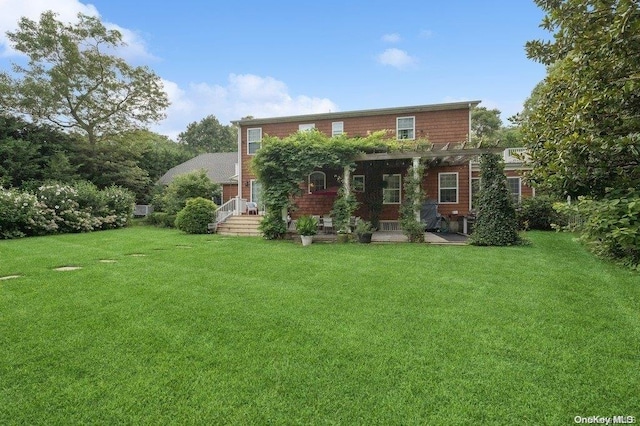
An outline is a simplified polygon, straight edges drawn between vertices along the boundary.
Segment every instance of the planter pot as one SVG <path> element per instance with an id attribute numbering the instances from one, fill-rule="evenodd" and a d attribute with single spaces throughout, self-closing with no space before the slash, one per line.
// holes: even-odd
<path id="1" fill-rule="evenodd" d="M 301 239 L 303 247 L 304 246 L 308 246 L 312 243 L 313 239 L 313 236 L 311 235 L 301 235 Z"/>
<path id="2" fill-rule="evenodd" d="M 346 234 L 339 233 L 338 235 L 337 233 L 337 242 L 340 243 L 347 243 L 349 240 L 349 234 L 344 233 Z"/>
<path id="3" fill-rule="evenodd" d="M 372 233 L 366 233 L 358 235 L 358 241 L 361 243 L 371 243 L 372 235 Z"/>

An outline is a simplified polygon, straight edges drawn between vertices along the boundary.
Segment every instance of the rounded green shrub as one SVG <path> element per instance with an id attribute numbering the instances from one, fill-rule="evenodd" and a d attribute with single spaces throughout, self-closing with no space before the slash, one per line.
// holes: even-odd
<path id="1" fill-rule="evenodd" d="M 186 200 L 186 206 L 178 212 L 175 223 L 176 228 L 190 234 L 203 234 L 207 232 L 209 223 L 213 222 L 215 218 L 215 213 L 217 206 L 210 200 L 200 197 Z"/>

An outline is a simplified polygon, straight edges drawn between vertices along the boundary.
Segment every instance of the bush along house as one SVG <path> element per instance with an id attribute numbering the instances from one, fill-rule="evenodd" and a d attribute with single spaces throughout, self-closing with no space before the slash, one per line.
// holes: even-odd
<path id="1" fill-rule="evenodd" d="M 366 150 L 358 154 L 350 167 L 316 167 L 300 180 L 299 193 L 293 200 L 296 207 L 292 211 L 293 219 L 303 215 L 329 216 L 340 188 L 345 188 L 357 197 L 358 207 L 353 216 L 373 221 L 380 230 L 399 230 L 399 212 L 401 203 L 406 199 L 404 184 L 411 166 L 420 163 L 425 166 L 422 187 L 426 194 L 425 206 L 431 206 L 439 217 L 446 218 L 451 230 L 464 231 L 464 219 L 472 215 L 474 198 L 480 186 L 478 155 L 487 152 L 500 152 L 505 160 L 509 186 L 516 200 L 532 195 L 532 189 L 524 185 L 520 174 L 525 167 L 519 157 L 523 149 L 490 149 L 471 146 L 469 142 L 472 109 L 479 101 L 462 102 L 316 114 L 268 118 L 247 118 L 233 122 L 238 128 L 238 197 L 227 205 L 222 207 L 217 220 L 222 222 L 227 216 L 241 215 L 245 212 L 247 202 L 257 203 L 264 215 L 260 182 L 251 163 L 263 145 L 263 140 L 272 137 L 284 139 L 298 132 L 313 130 L 332 138 L 347 134 L 349 138 L 364 138 L 376 132 L 384 131 L 389 139 L 408 144 L 402 146 L 411 147 L 411 141 L 422 149 Z"/>

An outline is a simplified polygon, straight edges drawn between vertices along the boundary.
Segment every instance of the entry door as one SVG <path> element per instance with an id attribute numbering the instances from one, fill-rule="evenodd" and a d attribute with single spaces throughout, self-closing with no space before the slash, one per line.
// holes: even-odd
<path id="1" fill-rule="evenodd" d="M 255 202 L 256 202 L 260 211 L 263 211 L 264 209 L 261 202 L 261 183 L 257 181 L 252 179 L 250 182 L 250 201 Z"/>

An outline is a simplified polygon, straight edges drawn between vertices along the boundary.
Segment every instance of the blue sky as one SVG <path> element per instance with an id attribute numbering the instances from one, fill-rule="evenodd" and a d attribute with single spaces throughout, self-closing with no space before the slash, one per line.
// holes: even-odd
<path id="1" fill-rule="evenodd" d="M 224 124 L 247 115 L 262 117 L 405 106 L 481 99 L 481 106 L 501 109 L 503 121 L 518 112 L 536 84 L 544 78 L 545 67 L 526 58 L 523 46 L 527 40 L 550 37 L 539 26 L 544 13 L 530 0 L 369 1 L 265 2 L 246 0 L 242 2 L 129 0 L 0 0 L 0 69 L 9 71 L 11 62 L 20 59 L 6 44 L 5 32 L 16 28 L 21 15 L 37 19 L 42 11 L 49 9 L 57 11 L 61 20 L 73 20 L 78 12 L 99 16 L 107 26 L 121 30 L 129 46 L 119 53 L 132 64 L 148 66 L 162 78 L 172 103 L 163 122 L 152 126 L 152 130 L 174 138 L 191 123 L 213 114 Z"/>

